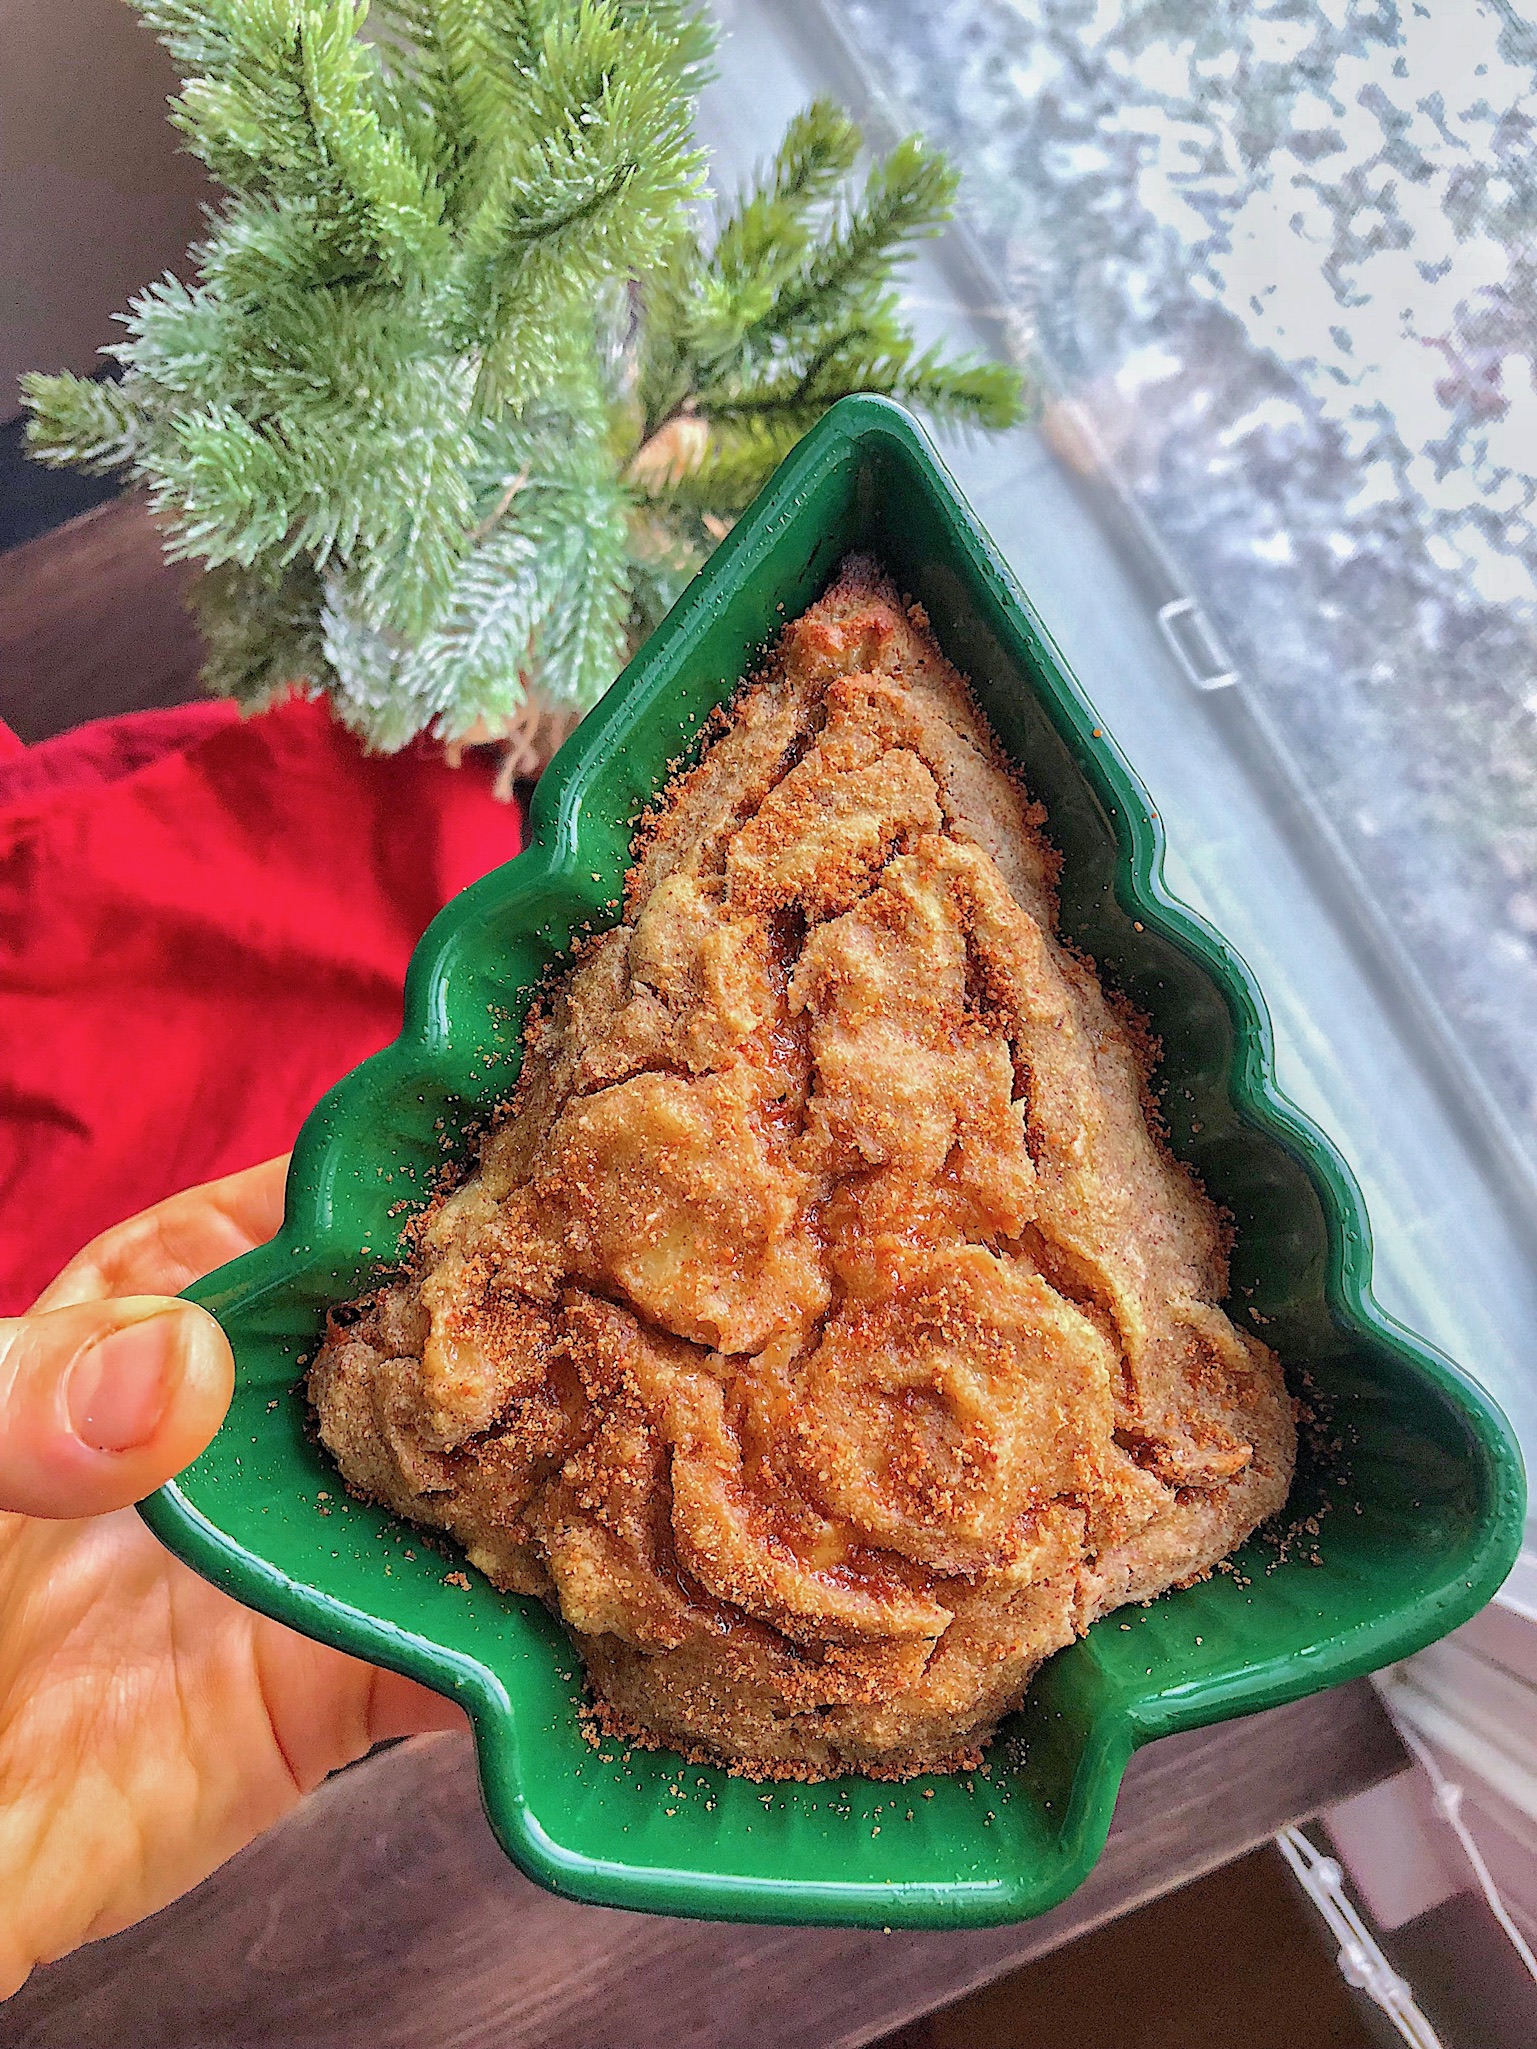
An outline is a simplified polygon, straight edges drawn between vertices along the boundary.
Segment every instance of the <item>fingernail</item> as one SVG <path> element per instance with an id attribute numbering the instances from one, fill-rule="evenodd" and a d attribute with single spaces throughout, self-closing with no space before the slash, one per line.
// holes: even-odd
<path id="1" fill-rule="evenodd" d="M 180 1366 L 173 1316 L 161 1313 L 123 1327 L 102 1338 L 81 1356 L 70 1377 L 68 1396 L 71 1423 L 77 1437 L 91 1449 L 118 1454 L 142 1446 L 153 1437 L 165 1413 Z"/>

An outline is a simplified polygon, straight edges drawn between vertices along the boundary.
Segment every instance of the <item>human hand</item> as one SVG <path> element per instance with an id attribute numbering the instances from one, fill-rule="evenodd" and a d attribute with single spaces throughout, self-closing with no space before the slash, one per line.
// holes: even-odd
<path id="1" fill-rule="evenodd" d="M 0 1999 L 17 1989 L 34 1965 L 129 1924 L 176 1898 L 289 1809 L 328 1774 L 390 1736 L 464 1726 L 461 1710 L 432 1692 L 301 1637 L 223 1596 L 164 1550 L 129 1506 L 185 1467 L 215 1434 L 230 1401 L 234 1363 L 222 1329 L 203 1309 L 165 1297 L 275 1233 L 282 1215 L 282 1159 L 182 1193 L 99 1237 L 72 1261 L 26 1316 L 0 1320 Z"/>

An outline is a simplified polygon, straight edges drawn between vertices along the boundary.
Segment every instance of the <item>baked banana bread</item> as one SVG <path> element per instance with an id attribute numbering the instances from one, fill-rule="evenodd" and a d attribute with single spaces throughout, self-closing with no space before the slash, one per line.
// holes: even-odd
<path id="1" fill-rule="evenodd" d="M 637 836 L 620 925 L 590 940 L 530 1019 L 521 1082 L 470 1176 L 427 1217 L 411 1269 L 335 1316 L 308 1379 L 321 1436 L 354 1490 L 455 1539 L 498 1587 L 547 1599 L 581 1648 L 599 1717 L 610 1730 L 768 1776 L 901 1775 L 970 1765 L 1038 1666 L 1109 1610 L 1203 1575 L 1285 1501 L 1293 1465 L 1294 1419 L 1276 1357 L 1225 1315 L 1226 1245 L 1222 1217 L 1161 1142 L 1149 1105 L 1147 1039 L 1054 932 L 1055 858 L 1031 803 L 924 621 L 870 561 L 853 558 L 719 721 L 701 760 L 668 790 Z"/>

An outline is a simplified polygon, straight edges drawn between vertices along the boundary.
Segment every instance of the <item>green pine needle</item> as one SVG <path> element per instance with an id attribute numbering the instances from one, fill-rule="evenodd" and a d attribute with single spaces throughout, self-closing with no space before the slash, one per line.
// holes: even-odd
<path id="1" fill-rule="evenodd" d="M 906 139 L 872 169 L 860 199 L 849 208 L 846 219 L 830 234 L 800 275 L 779 291 L 758 327 L 762 336 L 784 337 L 810 325 L 823 326 L 838 311 L 857 307 L 862 297 L 882 291 L 895 265 L 908 257 L 910 243 L 937 232 L 951 216 L 958 175 L 942 156 L 929 150 L 917 136 Z"/>
<path id="2" fill-rule="evenodd" d="M 320 585 L 311 565 L 300 561 L 273 575 L 264 566 L 247 570 L 229 564 L 208 570 L 194 589 L 194 607 L 207 652 L 203 680 L 214 694 L 233 698 L 252 711 L 283 695 L 297 678 L 320 678 L 327 670 L 320 628 Z"/>
<path id="3" fill-rule="evenodd" d="M 118 381 L 32 374 L 22 381 L 31 453 L 46 463 L 119 471 L 147 491 L 171 555 L 198 560 L 208 687 L 256 706 L 294 686 L 321 693 L 372 746 L 394 749 L 424 730 L 448 740 L 498 731 L 533 687 L 554 705 L 590 706 L 807 426 L 846 391 L 886 391 L 945 421 L 996 429 L 1020 417 L 1021 381 L 1009 367 L 917 348 L 890 287 L 898 265 L 948 217 L 956 182 L 944 160 L 910 139 L 849 188 L 861 136 L 841 109 L 819 100 L 792 121 L 777 153 L 702 237 L 691 214 L 705 168 L 692 133 L 693 104 L 713 58 L 713 31 L 695 0 L 376 0 L 365 36 L 365 0 L 133 0 L 184 80 L 171 117 L 227 194 L 192 256 L 192 282 L 166 276 L 137 295 L 114 347 Z"/>
<path id="4" fill-rule="evenodd" d="M 65 373 L 57 375 L 31 372 L 21 378 L 21 394 L 29 415 L 26 434 L 29 453 L 51 467 L 78 467 L 105 474 L 132 461 L 139 447 L 141 423 L 132 401 L 118 386 Z"/>

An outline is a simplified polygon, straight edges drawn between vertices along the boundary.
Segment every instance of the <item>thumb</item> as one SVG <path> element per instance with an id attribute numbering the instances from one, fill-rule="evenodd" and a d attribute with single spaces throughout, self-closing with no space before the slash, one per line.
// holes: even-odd
<path id="1" fill-rule="evenodd" d="M 191 1462 L 213 1436 L 225 1414 L 233 1388 L 233 1360 L 227 1338 L 212 1317 L 192 1304 L 151 1295 L 85 1303 L 0 1321 L 0 1509 L 43 1517 L 74 1518 L 105 1513 L 139 1500 Z"/>

